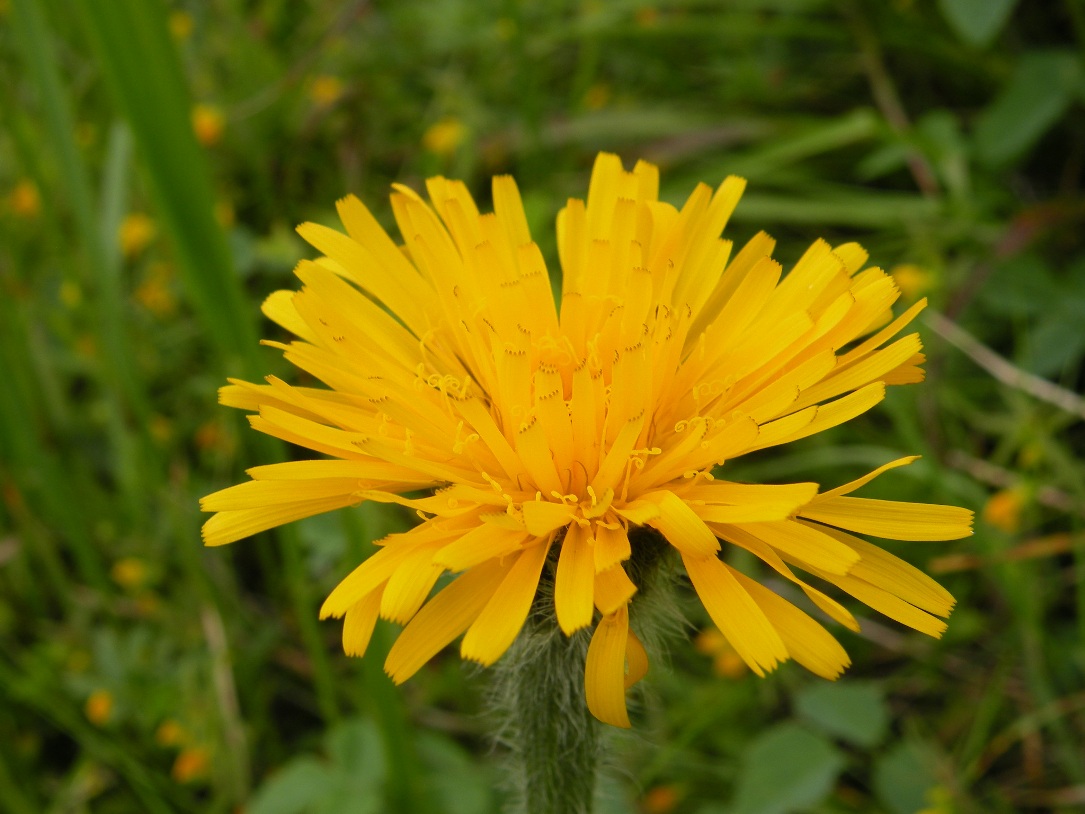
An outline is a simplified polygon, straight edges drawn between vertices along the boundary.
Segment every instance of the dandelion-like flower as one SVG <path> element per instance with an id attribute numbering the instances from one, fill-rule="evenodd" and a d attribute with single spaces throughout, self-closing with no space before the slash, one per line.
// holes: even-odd
<path id="1" fill-rule="evenodd" d="M 585 666 L 585 701 L 597 719 L 627 727 L 626 690 L 648 671 L 648 658 L 628 619 L 639 587 L 630 576 L 646 526 L 675 549 L 708 615 L 754 672 L 763 674 L 791 657 L 821 677 L 836 678 L 850 662 L 844 650 L 817 620 L 721 559 L 721 543 L 747 550 L 800 589 L 826 616 L 855 631 L 859 626 L 845 607 L 806 580 L 810 576 L 917 630 L 938 637 L 955 600 L 931 578 L 856 534 L 898 540 L 945 540 L 970 535 L 971 512 L 955 507 L 876 500 L 851 495 L 874 478 L 915 458 L 897 459 L 850 483 L 822 492 L 815 483 L 761 485 L 727 481 L 725 461 L 824 431 L 862 414 L 883 400 L 886 386 L 922 381 L 920 336 L 897 337 L 926 303 L 891 316 L 898 289 L 857 244 L 814 243 L 784 277 L 769 235 L 760 232 L 737 252 L 720 235 L 744 189 L 744 180 L 730 176 L 715 190 L 699 184 L 680 210 L 658 199 L 658 169 L 642 160 L 628 173 L 614 154 L 598 156 L 585 202 L 572 198 L 556 219 L 563 288 L 557 307 L 542 254 L 529 233 L 517 186 L 507 175 L 493 179 L 494 214 L 481 214 L 463 183 L 439 177 L 426 181 L 430 202 L 397 184 L 390 198 L 404 245 L 397 245 L 355 196 L 337 203 L 346 234 L 310 222 L 298 232 L 324 256 L 296 267 L 302 290 L 274 292 L 263 305 L 266 315 L 298 338 L 291 343 L 268 342 L 328 388 L 234 381 L 220 392 L 222 403 L 250 411 L 253 428 L 328 457 L 267 465 L 248 470 L 252 480 L 204 498 L 206 544 L 219 545 L 301 518 L 372 500 L 411 507 L 423 520 L 416 528 L 390 536 L 326 598 L 321 617 L 345 617 L 342 646 L 349 655 L 364 653 L 378 616 L 404 625 L 384 667 L 400 683 L 462 634 L 462 657 L 490 666 L 509 648 L 526 621 L 542 580 L 552 587 L 554 616 L 565 635 L 594 626 Z M 445 572 L 457 575 L 430 597 Z"/>

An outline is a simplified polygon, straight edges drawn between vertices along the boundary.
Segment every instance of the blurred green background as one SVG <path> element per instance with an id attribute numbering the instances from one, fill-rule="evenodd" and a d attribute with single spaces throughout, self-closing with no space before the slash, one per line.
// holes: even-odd
<path id="1" fill-rule="evenodd" d="M 388 185 L 441 173 L 464 179 L 485 206 L 492 173 L 516 174 L 535 235 L 554 268 L 553 216 L 569 195 L 583 196 L 592 159 L 600 148 L 661 164 L 664 198 L 680 203 L 694 183 L 742 173 L 751 183 L 728 234 L 739 242 L 766 228 L 786 266 L 816 237 L 861 241 L 899 283 L 905 303 L 927 295 L 936 313 L 920 320 L 929 358 L 926 384 L 894 390 L 883 408 L 842 428 L 734 466 L 734 479 L 843 481 L 901 454 L 923 453 L 922 463 L 881 479 L 867 494 L 970 506 L 981 513 L 972 539 L 886 546 L 940 578 L 960 600 L 945 639 L 936 642 L 864 615 L 862 636 L 839 632 L 856 664 L 834 685 L 788 665 L 763 681 L 745 672 L 690 602 L 691 639 L 654 666 L 636 706 L 634 734 L 614 734 L 599 812 L 726 814 L 1080 811 L 1085 804 L 1085 403 L 1081 398 L 1085 349 L 1085 3 L 1080 0 L 738 0 L 731 2 L 444 0 L 413 2 L 246 0 L 0 0 L 0 810 L 7 812 L 416 812 L 471 814 L 501 809 L 500 767 L 479 718 L 487 676 L 446 653 L 397 691 L 380 670 L 393 629 L 381 627 L 366 660 L 341 656 L 338 623 L 317 623 L 317 603 L 379 537 L 410 522 L 410 515 L 359 507 L 214 551 L 201 548 L 197 497 L 243 479 L 243 468 L 292 454 L 247 430 L 243 417 L 214 403 L 225 376 L 295 375 L 258 338 L 280 334 L 258 316 L 262 298 L 293 283 L 292 265 L 312 253 L 292 232 L 301 220 L 334 221 L 334 200 L 354 191 L 389 225 Z"/>

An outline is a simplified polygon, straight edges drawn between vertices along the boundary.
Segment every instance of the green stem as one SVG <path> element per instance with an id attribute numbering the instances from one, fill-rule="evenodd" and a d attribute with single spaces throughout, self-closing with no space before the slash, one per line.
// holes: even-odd
<path id="1" fill-rule="evenodd" d="M 584 696 L 584 667 L 590 635 L 586 630 L 567 638 L 558 627 L 553 612 L 552 597 L 542 591 L 517 641 L 496 665 L 494 707 L 497 717 L 497 738 L 509 748 L 514 798 L 513 810 L 519 814 L 590 814 L 592 807 L 599 756 L 599 724 L 588 711 Z"/>

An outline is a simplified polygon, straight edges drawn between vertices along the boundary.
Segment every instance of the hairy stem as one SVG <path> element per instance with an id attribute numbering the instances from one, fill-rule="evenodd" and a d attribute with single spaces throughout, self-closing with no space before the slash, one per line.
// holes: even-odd
<path id="1" fill-rule="evenodd" d="M 496 666 L 494 702 L 499 740 L 508 747 L 511 766 L 510 781 L 514 795 L 512 811 L 518 814 L 587 814 L 591 813 L 598 759 L 599 724 L 588 711 L 583 697 L 584 666 L 590 635 L 586 630 L 566 638 L 557 625 L 550 602 L 541 601 L 541 593 L 525 626 L 514 644 Z"/>

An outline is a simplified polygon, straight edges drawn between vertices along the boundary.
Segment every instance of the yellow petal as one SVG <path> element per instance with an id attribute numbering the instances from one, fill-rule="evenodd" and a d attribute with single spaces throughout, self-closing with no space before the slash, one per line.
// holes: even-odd
<path id="1" fill-rule="evenodd" d="M 623 526 L 617 524 L 613 527 L 597 524 L 595 533 L 596 541 L 594 549 L 595 568 L 598 573 L 628 559 L 631 555 L 631 548 L 626 530 Z"/>
<path id="2" fill-rule="evenodd" d="M 849 497 L 833 497 L 806 508 L 800 513 L 803 517 L 843 529 L 886 539 L 922 541 L 939 541 L 963 538 L 972 535 L 973 512 L 961 507 Z"/>
<path id="3" fill-rule="evenodd" d="M 737 526 L 714 526 L 713 528 L 720 537 L 744 548 L 754 554 L 784 577 L 800 587 L 810 600 L 828 616 L 853 631 L 859 632 L 860 626 L 851 613 L 838 602 L 797 577 L 772 547 Z"/>
<path id="4" fill-rule="evenodd" d="M 633 500 L 619 508 L 615 508 L 616 513 L 633 525 L 644 525 L 660 516 L 660 509 L 658 503 L 645 500 Z"/>
<path id="5" fill-rule="evenodd" d="M 612 615 L 603 617 L 597 626 L 589 646 L 585 668 L 585 693 L 587 705 L 594 716 L 605 723 L 625 728 L 630 726 L 625 700 L 626 646 L 628 636 L 628 609 L 623 605 Z"/>
<path id="6" fill-rule="evenodd" d="M 351 498 L 353 502 L 362 502 L 355 494 L 364 485 L 356 478 L 309 478 L 302 480 L 281 481 L 277 480 L 256 480 L 243 483 L 221 490 L 205 497 L 200 500 L 201 510 L 206 512 L 221 511 L 235 511 L 334 498 Z"/>
<path id="7" fill-rule="evenodd" d="M 493 524 L 486 523 L 466 533 L 459 539 L 445 546 L 434 554 L 434 562 L 441 564 L 451 571 L 463 571 L 493 558 L 502 557 L 519 549 L 522 543 L 532 536 L 521 530 L 504 528 Z"/>
<path id="8" fill-rule="evenodd" d="M 371 482 L 376 481 L 401 481 L 415 479 L 415 474 L 403 468 L 382 461 L 332 460 L 304 460 L 279 463 L 253 467 L 245 471 L 255 480 L 286 480 L 290 481 L 316 479 L 349 478 Z"/>
<path id="9" fill-rule="evenodd" d="M 529 422 L 522 426 L 516 434 L 516 451 L 538 489 L 547 494 L 554 492 L 562 493 L 562 487 L 542 425 L 533 417 Z"/>
<path id="10" fill-rule="evenodd" d="M 296 292 L 289 290 L 277 290 L 267 297 L 261 307 L 262 312 L 274 322 L 299 337 L 314 344 L 319 341 L 315 334 L 302 317 L 298 313 L 292 302 Z"/>
<path id="11" fill-rule="evenodd" d="M 920 458 L 920 456 L 907 456 L 884 464 L 866 475 L 841 486 L 824 492 L 813 499 L 814 504 L 829 498 L 848 494 L 860 488 L 885 472 L 889 470 L 910 464 Z"/>
<path id="12" fill-rule="evenodd" d="M 762 676 L 788 658 L 788 652 L 778 633 L 760 607 L 738 581 L 730 568 L 714 556 L 698 557 L 683 553 L 682 558 L 697 594 L 713 621 L 752 670 Z"/>
<path id="13" fill-rule="evenodd" d="M 826 533 L 840 540 L 859 553 L 861 559 L 849 570 L 849 575 L 877 586 L 930 613 L 940 616 L 948 616 L 955 604 L 955 600 L 951 594 L 931 577 L 903 560 L 864 540 L 834 529 L 825 529 Z"/>
<path id="14" fill-rule="evenodd" d="M 796 507 L 791 503 L 771 503 L 767 502 L 733 506 L 717 505 L 703 505 L 693 504 L 692 507 L 697 515 L 705 522 L 730 523 L 741 523 L 779 521 L 788 519 Z"/>
<path id="15" fill-rule="evenodd" d="M 423 524 L 403 534 L 393 535 L 385 540 L 381 548 L 362 563 L 336 586 L 320 608 L 320 618 L 341 617 L 357 602 L 388 580 L 403 561 L 420 547 L 429 547 L 459 536 L 463 531 L 439 529 L 431 524 Z"/>
<path id="16" fill-rule="evenodd" d="M 800 439 L 820 432 L 850 420 L 867 411 L 884 399 L 886 386 L 881 382 L 875 382 L 834 401 L 804 410 L 791 416 L 780 419 L 761 426 L 761 436 L 758 441 L 751 449 L 761 449 L 778 444 Z M 787 422 L 799 416 L 808 416 L 810 410 L 814 411 L 812 418 L 793 428 Z M 789 428 L 787 433 L 772 432 L 776 425 Z"/>
<path id="17" fill-rule="evenodd" d="M 832 573 L 846 573 L 859 559 L 859 555 L 845 544 L 808 525 L 793 521 L 784 521 L 743 525 L 739 524 L 735 528 L 741 528 L 775 548 L 802 562 L 822 569 Z"/>
<path id="18" fill-rule="evenodd" d="M 448 585 L 421 609 L 397 638 L 386 659 L 384 669 L 396 684 L 402 683 L 455 638 L 464 632 L 479 615 L 511 567 L 495 560 L 471 569 Z"/>
<path id="19" fill-rule="evenodd" d="M 384 618 L 403 625 L 417 612 L 444 571 L 444 567 L 433 562 L 435 546 L 431 545 L 419 549 L 403 560 L 395 570 L 385 586 L 380 605 L 380 615 Z"/>
<path id="20" fill-rule="evenodd" d="M 522 505 L 524 522 L 528 532 L 537 536 L 544 536 L 552 531 L 570 523 L 576 510 L 573 506 L 566 503 L 558 503 L 550 501 L 536 500 L 532 501 L 525 501 Z"/>
<path id="21" fill-rule="evenodd" d="M 890 372 L 899 367 L 918 353 L 921 347 L 921 342 L 918 334 L 910 334 L 887 347 L 851 364 L 837 366 L 833 373 L 817 384 L 804 390 L 795 404 L 796 409 L 820 402 L 846 392 L 853 391 L 873 381 L 883 381 Z"/>
<path id="22" fill-rule="evenodd" d="M 852 662 L 841 645 L 822 626 L 801 610 L 766 587 L 738 572 L 731 570 L 735 577 L 757 603 L 780 636 L 790 656 L 812 672 L 830 680 L 835 680 Z"/>
<path id="23" fill-rule="evenodd" d="M 637 590 L 637 586 L 631 580 L 622 566 L 618 564 L 595 574 L 594 595 L 594 601 L 596 606 L 603 615 L 614 613 L 618 608 L 627 605 Z"/>
<path id="24" fill-rule="evenodd" d="M 513 642 L 524 624 L 536 593 L 542 568 L 550 548 L 550 540 L 546 540 L 530 546 L 522 552 L 480 614 L 468 630 L 461 645 L 461 654 L 464 658 L 476 661 L 485 666 L 493 664 Z"/>
<path id="25" fill-rule="evenodd" d="M 947 626 L 945 622 L 929 614 L 883 589 L 850 575 L 840 575 L 814 572 L 819 576 L 835 585 L 845 592 L 877 611 L 905 625 L 935 638 L 940 638 Z"/>
<path id="26" fill-rule="evenodd" d="M 600 466 L 592 482 L 592 486 L 596 492 L 601 493 L 608 489 L 617 489 L 621 477 L 626 468 L 644 423 L 644 413 L 631 420 L 622 428 Z"/>
<path id="27" fill-rule="evenodd" d="M 335 497 L 232 511 L 220 511 L 205 522 L 202 531 L 204 544 L 208 546 L 223 545 L 290 522 L 356 504 L 359 499 L 349 494 Z"/>
<path id="28" fill-rule="evenodd" d="M 357 602 L 347 610 L 343 626 L 342 635 L 343 650 L 346 655 L 360 657 L 364 655 L 370 641 L 378 616 L 381 598 L 381 591 L 376 590 Z"/>
<path id="29" fill-rule="evenodd" d="M 495 213 L 513 245 L 517 248 L 531 241 L 529 229 L 520 194 L 516 183 L 512 176 L 502 175 L 493 177 L 492 184 L 492 190 Z"/>
<path id="30" fill-rule="evenodd" d="M 592 539 L 588 528 L 575 523 L 570 525 L 561 546 L 555 580 L 554 598 L 557 620 L 562 630 L 569 635 L 591 623 L 593 611 L 594 561 Z"/>
<path id="31" fill-rule="evenodd" d="M 689 505 L 671 491 L 659 491 L 644 495 L 641 499 L 655 504 L 659 509 L 659 517 L 648 521 L 650 525 L 659 530 L 670 543 L 684 555 L 690 555 L 696 557 L 714 556 L 719 549 L 719 543 L 715 536 Z"/>

